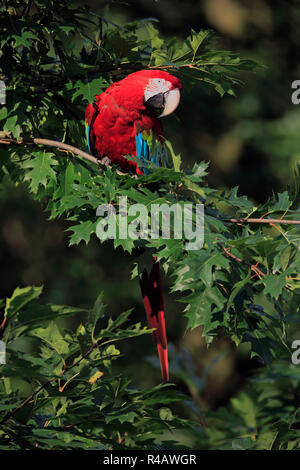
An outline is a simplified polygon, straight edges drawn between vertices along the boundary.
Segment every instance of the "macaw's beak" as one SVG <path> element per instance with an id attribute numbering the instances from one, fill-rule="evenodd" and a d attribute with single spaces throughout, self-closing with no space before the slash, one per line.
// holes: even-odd
<path id="1" fill-rule="evenodd" d="M 172 90 L 157 94 L 152 96 L 147 100 L 145 104 L 150 107 L 154 110 L 160 113 L 157 117 L 164 117 L 172 113 L 177 107 L 179 103 L 180 99 L 180 92 L 177 88 Z"/>

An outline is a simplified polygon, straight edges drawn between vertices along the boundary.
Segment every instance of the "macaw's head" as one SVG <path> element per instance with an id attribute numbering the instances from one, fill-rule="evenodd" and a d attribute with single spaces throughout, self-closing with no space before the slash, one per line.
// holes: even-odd
<path id="1" fill-rule="evenodd" d="M 180 99 L 180 91 L 182 88 L 182 84 L 178 78 L 166 72 L 158 70 L 140 70 L 129 75 L 119 83 L 126 87 L 129 99 L 134 96 L 137 104 L 147 109 L 154 111 L 158 117 L 163 117 L 172 113 L 178 106 Z"/>

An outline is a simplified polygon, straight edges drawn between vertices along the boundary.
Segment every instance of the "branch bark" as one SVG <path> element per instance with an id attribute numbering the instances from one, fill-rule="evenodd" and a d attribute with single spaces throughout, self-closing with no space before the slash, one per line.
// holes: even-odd
<path id="1" fill-rule="evenodd" d="M 242 219 L 244 218 L 225 218 L 227 219 L 223 219 L 223 221 L 239 224 L 240 223 L 244 224 L 247 223 L 270 224 L 285 224 L 296 225 L 300 225 L 300 220 L 277 219 L 268 219 L 270 218 L 265 219 L 257 218 L 248 218 Z"/>
<path id="2" fill-rule="evenodd" d="M 4 131 L 0 131 L 0 144 L 14 144 L 29 145 L 31 144 L 48 146 L 60 149 L 66 150 L 79 156 L 93 163 L 99 164 L 100 160 L 86 152 L 83 151 L 71 145 L 58 141 L 51 140 L 47 139 L 34 138 L 26 140 L 20 139 L 22 140 L 17 140 L 12 138 L 10 132 Z"/>

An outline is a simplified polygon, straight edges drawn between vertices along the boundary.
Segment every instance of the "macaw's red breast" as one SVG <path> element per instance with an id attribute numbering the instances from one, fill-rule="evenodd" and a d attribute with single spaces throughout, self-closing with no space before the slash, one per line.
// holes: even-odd
<path id="1" fill-rule="evenodd" d="M 145 89 L 150 78 L 157 78 L 161 77 L 169 80 L 174 88 L 181 87 L 180 81 L 175 77 L 165 72 L 147 70 L 133 73 L 128 76 L 124 79 L 111 85 L 105 92 L 95 97 L 95 102 L 86 108 L 86 120 L 90 127 L 90 144 L 92 152 L 100 158 L 107 157 L 114 163 L 119 165 L 124 169 L 135 169 L 137 166 L 135 162 L 130 161 L 122 156 L 126 155 L 136 156 L 136 141 L 135 136 L 141 131 L 152 131 L 162 143 L 163 139 L 163 132 L 161 123 L 154 113 L 145 107 L 144 97 Z"/>

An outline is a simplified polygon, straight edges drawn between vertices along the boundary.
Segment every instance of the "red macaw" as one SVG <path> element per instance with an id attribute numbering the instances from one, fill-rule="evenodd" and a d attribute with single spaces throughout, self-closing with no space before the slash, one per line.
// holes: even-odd
<path id="1" fill-rule="evenodd" d="M 123 170 L 132 170 L 139 174 L 149 174 L 149 169 L 145 167 L 145 162 L 149 161 L 158 166 L 164 159 L 165 151 L 162 125 L 158 118 L 171 114 L 179 104 L 182 85 L 179 79 L 166 72 L 157 70 L 142 70 L 131 74 L 122 80 L 111 85 L 106 91 L 95 97 L 94 103 L 87 106 L 85 115 L 86 121 L 86 136 L 90 152 L 100 159 L 108 158 L 111 163 L 119 165 Z M 157 345 L 163 381 L 169 381 L 167 342 L 161 281 L 159 263 L 154 256 L 152 269 L 149 275 L 145 269 L 140 279 L 141 290 L 149 327 L 156 330 L 152 333 L 154 341 Z M 127 160 L 124 155 L 136 156 L 136 161 Z"/>

